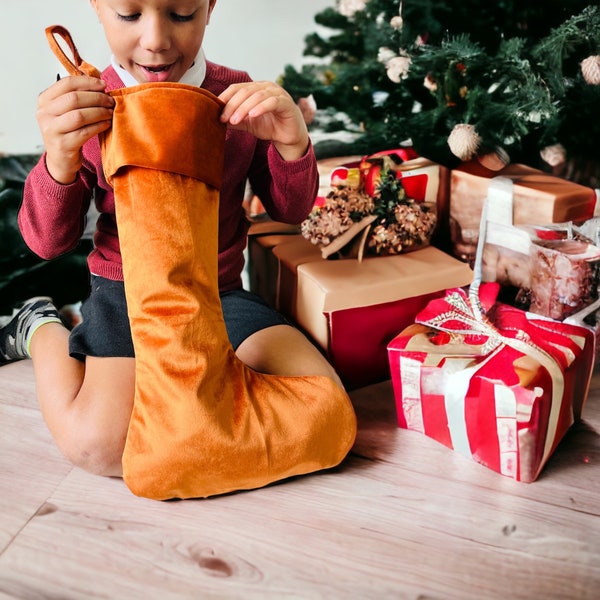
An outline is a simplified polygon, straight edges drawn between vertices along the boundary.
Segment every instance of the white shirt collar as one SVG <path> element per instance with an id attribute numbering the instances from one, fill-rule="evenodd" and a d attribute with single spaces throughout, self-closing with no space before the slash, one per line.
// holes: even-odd
<path id="1" fill-rule="evenodd" d="M 179 83 L 200 87 L 204 80 L 206 73 L 206 58 L 201 47 L 193 64 L 183 76 L 180 80 Z M 120 66 L 115 60 L 114 55 L 111 55 L 111 64 L 127 88 L 139 84 L 131 74 Z"/>

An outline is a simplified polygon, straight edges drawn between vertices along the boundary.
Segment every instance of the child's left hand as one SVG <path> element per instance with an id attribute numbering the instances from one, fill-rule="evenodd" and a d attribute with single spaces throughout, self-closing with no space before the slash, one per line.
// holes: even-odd
<path id="1" fill-rule="evenodd" d="M 233 84 L 218 96 L 225 104 L 221 117 L 221 120 L 233 128 L 249 132 L 259 139 L 272 141 L 284 160 L 295 160 L 303 156 L 308 147 L 309 137 L 306 125 L 300 110 L 291 97 L 282 87 L 272 82 L 264 81 Z"/>

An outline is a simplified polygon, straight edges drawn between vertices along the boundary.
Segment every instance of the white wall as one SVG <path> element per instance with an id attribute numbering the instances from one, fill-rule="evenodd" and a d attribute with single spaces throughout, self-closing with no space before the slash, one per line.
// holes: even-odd
<path id="1" fill-rule="evenodd" d="M 56 73 L 65 73 L 47 45 L 44 28 L 53 24 L 63 24 L 71 33 L 83 59 L 102 69 L 107 65 L 109 54 L 100 26 L 87 0 L 1 0 L 0 17 L 0 54 L 3 64 L 2 86 L 0 96 L 0 154 L 41 152 L 42 143 L 35 118 L 37 95 L 56 79 Z M 251 0 L 218 0 L 205 39 L 204 47 L 208 58 L 216 62 L 247 70 L 254 79 L 276 79 L 288 63 L 300 66 L 305 35 L 318 29 L 313 16 L 326 7 L 335 5 L 335 0 Z"/>

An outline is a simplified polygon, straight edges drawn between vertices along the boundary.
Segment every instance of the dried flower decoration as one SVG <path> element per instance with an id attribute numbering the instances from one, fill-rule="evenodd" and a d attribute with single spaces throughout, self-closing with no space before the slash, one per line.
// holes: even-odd
<path id="1" fill-rule="evenodd" d="M 370 254 L 383 255 L 397 254 L 426 245 L 429 241 L 437 223 L 436 208 L 408 197 L 397 174 L 389 165 L 384 157 L 378 183 L 372 196 L 366 193 L 363 187 L 359 189 L 343 186 L 334 186 L 326 198 L 323 206 L 315 209 L 301 225 L 301 234 L 314 244 L 322 246 L 323 257 L 327 257 L 335 252 L 328 247 L 334 248 L 336 252 L 341 251 L 351 238 L 362 231 L 367 250 Z"/>

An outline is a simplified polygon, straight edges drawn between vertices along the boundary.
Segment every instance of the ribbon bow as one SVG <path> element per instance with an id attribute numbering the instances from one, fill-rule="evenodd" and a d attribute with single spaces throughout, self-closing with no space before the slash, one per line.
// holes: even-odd
<path id="1" fill-rule="evenodd" d="M 552 383 L 550 412 L 544 447 L 543 458 L 538 469 L 541 469 L 551 454 L 559 423 L 560 410 L 565 390 L 564 374 L 562 370 L 570 360 L 565 360 L 564 348 L 560 349 L 557 344 L 553 346 L 556 357 L 532 341 L 531 337 L 523 328 L 528 322 L 524 312 L 511 309 L 519 317 L 513 320 L 513 326 L 501 331 L 486 316 L 487 311 L 493 306 L 499 287 L 495 284 L 481 284 L 468 294 L 461 288 L 447 290 L 446 295 L 442 298 L 431 301 L 416 317 L 416 322 L 447 333 L 464 336 L 466 342 L 474 344 L 482 344 L 484 352 L 489 354 L 505 345 L 510 347 L 534 359 L 549 373 Z M 471 378 L 479 368 L 477 366 L 470 375 Z"/>
<path id="2" fill-rule="evenodd" d="M 504 342 L 504 337 L 486 316 L 487 311 L 493 306 L 500 287 L 496 283 L 484 284 L 479 288 L 481 296 L 471 293 L 467 294 L 463 288 L 448 289 L 444 297 L 431 301 L 416 317 L 415 321 L 420 324 L 453 334 L 465 336 L 467 342 L 473 344 L 482 344 L 485 352 L 490 352 L 499 346 Z"/>

